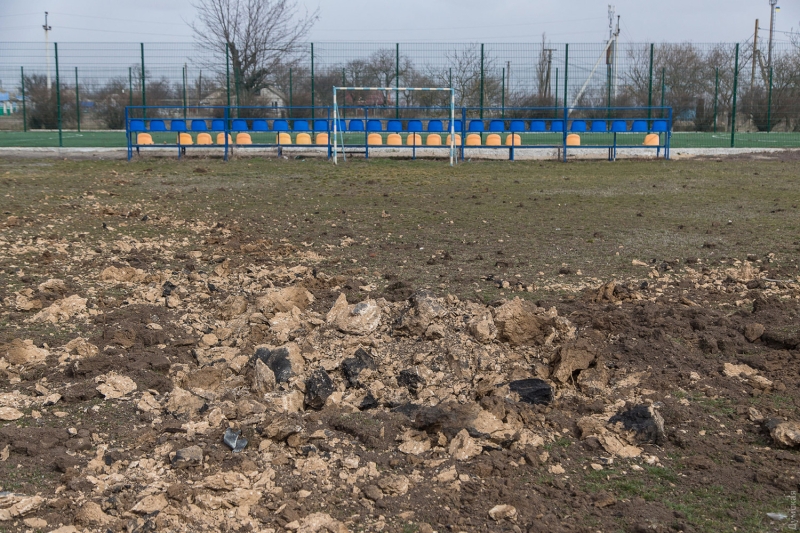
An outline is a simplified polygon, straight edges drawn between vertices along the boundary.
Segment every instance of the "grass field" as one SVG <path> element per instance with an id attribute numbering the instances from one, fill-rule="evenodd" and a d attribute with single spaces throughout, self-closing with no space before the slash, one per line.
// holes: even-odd
<path id="1" fill-rule="evenodd" d="M 91 131 L 79 132 L 71 130 L 62 132 L 62 143 L 64 147 L 93 147 L 102 148 L 126 146 L 125 132 L 119 131 Z M 800 133 L 737 133 L 735 143 L 736 148 L 800 148 Z M 0 136 L 0 147 L 59 147 L 59 136 L 57 131 L 1 131 Z M 710 133 L 676 132 L 672 135 L 671 148 L 731 148 L 731 133 Z M 559 145 L 562 141 L 562 135 L 549 133 L 531 134 L 521 135 L 523 144 L 540 145 Z M 613 140 L 612 134 L 582 133 L 581 138 L 583 146 L 612 144 Z M 617 140 L 618 144 L 642 145 L 644 134 L 619 134 Z M 275 143 L 275 133 L 250 133 L 254 143 Z M 153 134 L 156 144 L 174 142 L 175 134 L 171 133 Z M 345 140 L 349 144 L 364 144 L 364 135 L 360 133 L 348 133 Z M 427 133 L 423 133 L 423 140 L 427 137 Z M 384 133 L 384 143 L 388 134 Z M 446 134 L 441 139 L 445 140 Z"/>

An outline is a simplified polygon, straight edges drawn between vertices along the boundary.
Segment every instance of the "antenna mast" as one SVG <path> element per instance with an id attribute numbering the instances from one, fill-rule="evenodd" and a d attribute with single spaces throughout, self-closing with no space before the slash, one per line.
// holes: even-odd
<path id="1" fill-rule="evenodd" d="M 49 51 L 49 31 L 53 28 L 48 25 L 48 13 L 49 12 L 45 11 L 45 23 L 43 27 L 45 34 L 45 45 L 46 67 L 46 85 L 49 92 L 51 88 L 50 58 Z"/>

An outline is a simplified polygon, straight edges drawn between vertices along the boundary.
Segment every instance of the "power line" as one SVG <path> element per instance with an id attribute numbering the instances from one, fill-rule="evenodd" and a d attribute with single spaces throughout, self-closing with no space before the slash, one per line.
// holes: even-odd
<path id="1" fill-rule="evenodd" d="M 103 20 L 109 20 L 125 22 L 136 22 L 146 24 L 155 24 L 173 26 L 183 26 L 185 25 L 172 22 L 160 22 L 151 20 L 147 21 L 130 19 L 123 19 L 117 18 L 96 16 L 84 15 L 78 15 L 65 13 L 61 13 L 53 12 L 56 14 L 63 16 L 73 17 L 78 18 L 85 18 Z"/>

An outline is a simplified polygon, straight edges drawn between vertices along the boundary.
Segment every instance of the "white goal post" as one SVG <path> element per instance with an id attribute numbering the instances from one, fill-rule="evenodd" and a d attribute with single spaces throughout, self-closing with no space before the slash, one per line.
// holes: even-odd
<path id="1" fill-rule="evenodd" d="M 455 133 L 454 128 L 455 120 L 455 91 L 451 88 L 429 88 L 407 87 L 339 87 L 333 86 L 333 158 L 334 164 L 338 164 L 337 151 L 337 134 L 339 123 L 337 96 L 337 91 L 412 91 L 435 92 L 450 92 L 450 123 L 449 127 L 450 139 L 450 165 L 453 166 L 455 162 Z M 343 156 L 346 157 L 344 154 L 344 142 L 342 142 Z M 370 132 L 365 131 L 365 136 Z"/>

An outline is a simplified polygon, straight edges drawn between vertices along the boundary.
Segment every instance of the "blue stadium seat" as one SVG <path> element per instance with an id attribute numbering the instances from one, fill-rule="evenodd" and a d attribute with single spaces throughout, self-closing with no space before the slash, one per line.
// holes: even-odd
<path id="1" fill-rule="evenodd" d="M 234 131 L 248 131 L 249 129 L 247 123 L 247 121 L 243 119 L 234 119 L 232 125 L 231 130 Z"/>
<path id="2" fill-rule="evenodd" d="M 273 121 L 273 131 L 279 132 L 281 131 L 285 132 L 290 130 L 289 129 L 288 121 L 283 119 L 277 119 Z"/>
<path id="3" fill-rule="evenodd" d="M 327 120 L 323 119 L 316 119 L 313 125 L 314 131 L 328 131 L 329 123 Z"/>
<path id="4" fill-rule="evenodd" d="M 165 124 L 163 120 L 151 120 L 150 123 L 150 131 L 167 131 Z"/>
<path id="5" fill-rule="evenodd" d="M 646 120 L 634 120 L 631 130 L 633 132 L 647 132 L 648 130 L 648 124 Z"/>
<path id="6" fill-rule="evenodd" d="M 525 127 L 525 121 L 521 120 L 513 120 L 510 122 L 509 131 L 512 132 L 524 132 L 526 128 Z"/>
<path id="7" fill-rule="evenodd" d="M 267 121 L 263 119 L 254 119 L 252 126 L 252 131 L 257 131 L 264 132 L 269 131 L 269 127 Z"/>
<path id="8" fill-rule="evenodd" d="M 443 124 L 441 120 L 429 120 L 428 122 L 427 131 L 430 132 L 443 132 Z"/>
<path id="9" fill-rule="evenodd" d="M 573 120 L 570 126 L 570 131 L 573 132 L 585 132 L 587 131 L 586 122 L 583 120 Z"/>
<path id="10" fill-rule="evenodd" d="M 139 131 L 143 132 L 146 131 L 145 124 L 144 120 L 131 120 L 129 126 L 129 131 L 137 132 Z"/>
<path id="11" fill-rule="evenodd" d="M 530 131 L 533 132 L 545 132 L 546 130 L 546 125 L 544 120 L 532 120 L 530 126 Z"/>
<path id="12" fill-rule="evenodd" d="M 386 131 L 389 132 L 402 132 L 403 130 L 402 121 L 398 120 L 389 120 L 387 123 Z"/>
<path id="13" fill-rule="evenodd" d="M 607 130 L 607 124 L 605 120 L 593 120 L 591 124 L 591 132 L 606 132 Z"/>
<path id="14" fill-rule="evenodd" d="M 338 132 L 343 132 L 347 130 L 346 123 L 347 122 L 343 119 L 339 119 L 337 125 L 336 123 L 337 131 Z"/>
<path id="15" fill-rule="evenodd" d="M 407 128 L 407 131 L 412 132 L 423 132 L 422 120 L 409 120 Z"/>
<path id="16" fill-rule="evenodd" d="M 225 129 L 225 121 L 221 119 L 213 119 L 212 122 L 211 127 L 211 131 L 224 131 Z"/>
<path id="17" fill-rule="evenodd" d="M 667 122 L 666 120 L 656 120 L 653 122 L 652 131 L 655 132 L 666 132 L 668 131 Z"/>
<path id="18" fill-rule="evenodd" d="M 383 131 L 382 123 L 380 120 L 376 119 L 370 119 L 367 123 L 367 131 L 372 132 L 379 132 Z"/>
<path id="19" fill-rule="evenodd" d="M 505 131 L 505 122 L 502 120 L 491 120 L 489 126 L 489 131 L 492 132 L 501 132 Z"/>
<path id="20" fill-rule="evenodd" d="M 481 132 L 485 131 L 484 128 L 484 124 L 482 120 L 478 119 L 472 119 L 469 123 L 468 132 Z"/>
<path id="21" fill-rule="evenodd" d="M 183 132 L 187 131 L 186 126 L 186 124 L 184 120 L 180 120 L 174 119 L 176 120 L 171 120 L 170 129 L 170 131 L 179 132 Z"/>
<path id="22" fill-rule="evenodd" d="M 191 121 L 191 131 L 208 131 L 206 121 L 204 120 L 200 120 L 196 119 Z"/>
<path id="23" fill-rule="evenodd" d="M 359 131 L 357 132 L 365 131 L 364 124 L 363 120 L 357 119 L 352 119 L 349 123 L 348 131 Z"/>
<path id="24" fill-rule="evenodd" d="M 627 124 L 625 120 L 613 120 L 610 132 L 626 132 L 627 130 Z"/>
<path id="25" fill-rule="evenodd" d="M 454 123 L 454 128 L 453 128 L 456 133 L 460 133 L 462 129 L 462 121 L 460 120 L 455 120 Z M 450 130 L 450 124 L 448 121 L 447 132 L 451 131 Z"/>
<path id="26" fill-rule="evenodd" d="M 309 129 L 309 125 L 307 120 L 295 120 L 293 126 L 293 131 L 301 131 L 305 132 L 310 131 Z"/>
<path id="27" fill-rule="evenodd" d="M 564 130 L 564 121 L 562 120 L 554 120 L 551 122 L 551 126 L 550 131 L 553 132 L 563 132 Z"/>

